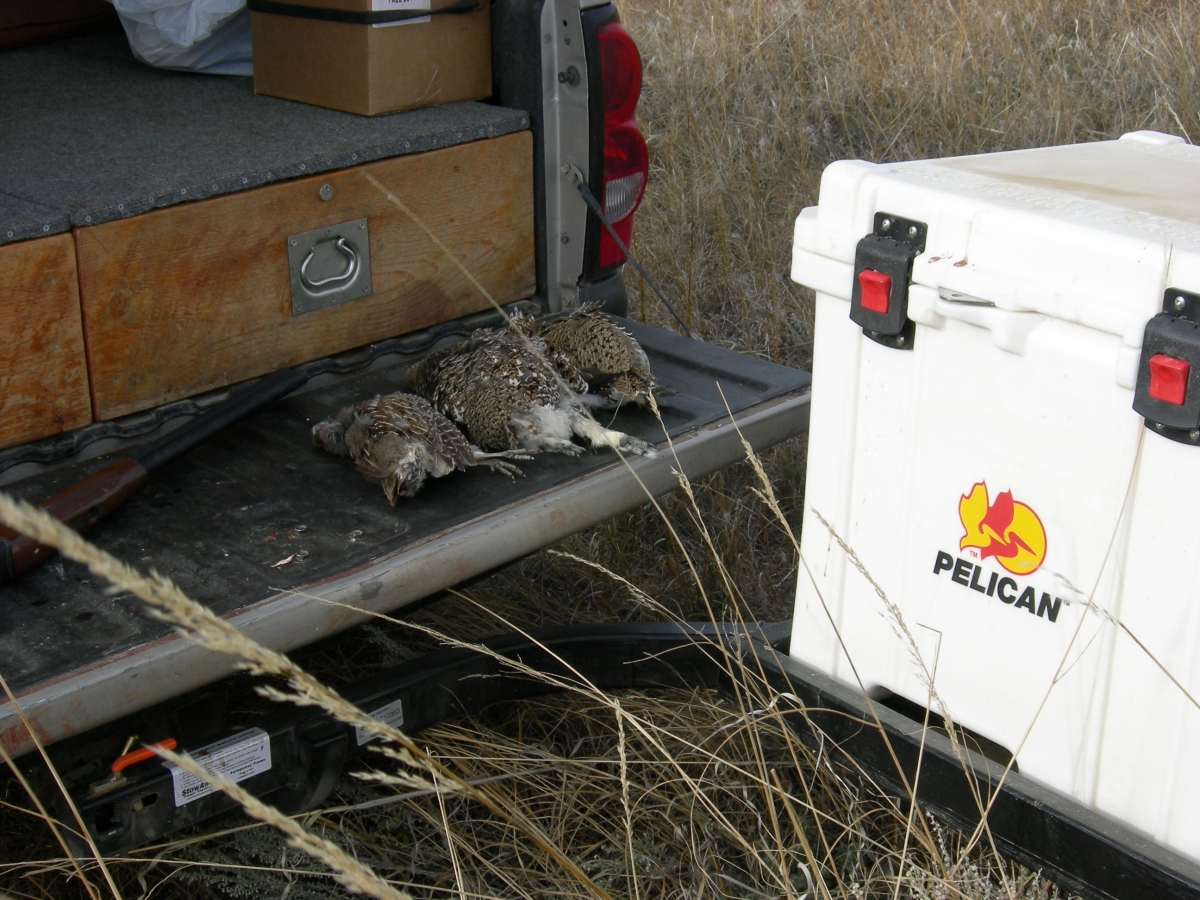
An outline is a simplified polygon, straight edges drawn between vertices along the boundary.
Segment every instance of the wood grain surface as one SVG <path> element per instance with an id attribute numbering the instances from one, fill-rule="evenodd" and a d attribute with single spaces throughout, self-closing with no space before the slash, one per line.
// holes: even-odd
<path id="1" fill-rule="evenodd" d="M 0 247 L 0 370 L 0 448 L 78 428 L 91 422 L 74 247 L 71 235 L 63 234 Z"/>
<path id="2" fill-rule="evenodd" d="M 525 132 L 404 157 L 152 212 L 75 231 L 95 418 L 108 419 L 482 310 L 489 303 L 442 251 L 401 211 L 363 177 L 369 172 L 411 209 L 501 304 L 530 296 L 535 288 L 531 135 Z M 287 236 L 364 217 L 368 217 L 373 295 L 301 315 L 292 314 L 286 243 Z M 318 191 L 326 183 L 333 188 L 332 200 L 321 201 Z"/>

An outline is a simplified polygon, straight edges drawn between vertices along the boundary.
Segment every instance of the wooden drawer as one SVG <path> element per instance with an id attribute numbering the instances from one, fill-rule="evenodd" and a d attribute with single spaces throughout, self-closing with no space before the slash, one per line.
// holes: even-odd
<path id="1" fill-rule="evenodd" d="M 0 247 L 0 321 L 4 322 L 0 344 L 0 448 L 82 427 L 91 421 L 74 245 L 69 233 Z"/>
<path id="2" fill-rule="evenodd" d="M 101 421 L 482 310 L 489 304 L 459 268 L 399 209 L 363 176 L 368 172 L 414 211 L 500 304 L 530 296 L 535 289 L 532 146 L 529 132 L 520 133 L 394 159 L 152 212 L 75 231 L 94 414 Z M 368 220 L 372 294 L 293 316 L 287 252 L 287 237 L 364 217 Z M 318 190 L 328 183 L 332 198 L 323 201 Z"/>

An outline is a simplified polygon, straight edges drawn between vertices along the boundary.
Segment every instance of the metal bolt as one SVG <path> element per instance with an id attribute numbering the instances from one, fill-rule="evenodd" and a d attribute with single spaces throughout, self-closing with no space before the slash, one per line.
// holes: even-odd
<path id="1" fill-rule="evenodd" d="M 893 221 L 889 218 L 884 218 L 881 222 L 881 228 L 884 232 L 890 230 Z"/>
<path id="2" fill-rule="evenodd" d="M 570 167 L 568 164 L 564 163 L 560 165 L 560 173 L 563 175 L 568 175 L 570 172 Z"/>
<path id="3" fill-rule="evenodd" d="M 916 237 L 918 230 L 916 226 L 909 226 L 908 233 L 909 237 Z"/>
<path id="4" fill-rule="evenodd" d="M 370 287 L 368 286 L 364 286 L 362 290 L 362 294 L 366 295 L 370 293 Z"/>
<path id="5" fill-rule="evenodd" d="M 360 223 L 358 227 L 361 229 L 359 230 L 365 229 L 366 227 L 366 223 L 364 222 Z"/>
<path id="6" fill-rule="evenodd" d="M 567 36 L 564 40 L 564 44 L 570 45 L 571 43 L 571 38 Z"/>
<path id="7" fill-rule="evenodd" d="M 1182 310 L 1186 305 L 1186 298 L 1181 295 L 1175 297 L 1173 303 L 1174 307 L 1178 310 Z"/>
<path id="8" fill-rule="evenodd" d="M 578 86 L 582 80 L 580 72 L 576 66 L 571 65 L 564 71 L 558 72 L 558 82 L 565 83 L 573 87 Z"/>
<path id="9" fill-rule="evenodd" d="M 562 234 L 560 238 L 560 242 L 565 245 L 569 243 L 570 237 L 566 234 Z"/>
<path id="10" fill-rule="evenodd" d="M 1190 439 L 1195 442 L 1196 441 L 1200 441 L 1200 430 L 1192 430 L 1189 434 Z"/>
<path id="11" fill-rule="evenodd" d="M 1158 431 L 1162 431 L 1164 427 L 1161 423 L 1154 423 L 1154 428 Z"/>
<path id="12" fill-rule="evenodd" d="M 330 184 L 326 183 L 320 186 L 318 193 L 321 200 L 328 201 L 332 199 L 333 194 L 333 190 Z"/>
<path id="13" fill-rule="evenodd" d="M 906 340 L 904 336 L 900 334 L 896 339 L 897 346 L 902 346 L 905 344 Z"/>
<path id="14" fill-rule="evenodd" d="M 293 238 L 289 240 L 289 244 L 294 247 L 297 246 L 297 240 Z"/>

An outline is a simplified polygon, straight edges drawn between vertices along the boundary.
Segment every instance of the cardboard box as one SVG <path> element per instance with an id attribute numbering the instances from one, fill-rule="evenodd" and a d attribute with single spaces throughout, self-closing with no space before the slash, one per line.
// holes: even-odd
<path id="1" fill-rule="evenodd" d="M 439 8 L 460 5 L 451 0 L 304 0 L 286 3 L 251 2 L 255 92 L 365 115 L 373 115 L 452 102 L 484 98 L 491 95 L 491 44 L 489 3 L 485 0 L 474 11 L 437 14 Z M 399 22 L 364 24 L 344 20 L 369 20 L 372 13 L 433 8 L 434 15 Z"/>

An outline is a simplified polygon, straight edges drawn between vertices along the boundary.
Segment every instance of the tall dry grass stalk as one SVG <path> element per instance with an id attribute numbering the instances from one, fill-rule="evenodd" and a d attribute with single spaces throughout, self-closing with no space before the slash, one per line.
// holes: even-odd
<path id="1" fill-rule="evenodd" d="M 621 0 L 622 16 L 644 54 L 647 75 L 639 116 L 648 136 L 653 170 L 633 249 L 706 339 L 800 366 L 811 360 L 811 299 L 787 278 L 792 223 L 800 208 L 816 201 L 820 172 L 832 160 L 853 156 L 880 162 L 1105 138 L 1146 127 L 1200 137 L 1200 8 L 1171 0 L 942 0 L 925 6 L 893 0 L 766 0 L 734 4 L 707 0 Z M 725 659 L 736 687 L 728 696 L 705 691 L 608 696 L 575 682 L 564 695 L 497 708 L 393 745 L 362 778 L 342 780 L 328 809 L 304 817 L 306 831 L 362 862 L 395 889 L 430 898 L 622 896 L 643 900 L 694 898 L 1046 898 L 1055 889 L 931 820 L 912 820 L 831 745 L 799 743 L 786 722 L 787 705 L 732 653 Z M 250 652 L 255 666 L 292 682 L 272 696 L 297 702 L 333 701 L 325 681 L 398 661 L 453 638 L 459 644 L 508 628 L 633 618 L 785 619 L 794 597 L 797 528 L 804 473 L 802 449 L 795 443 L 693 485 L 651 507 L 596 527 L 412 616 L 363 631 L 369 640 L 310 651 L 304 668 Z M 212 838 L 189 834 L 109 864 L 126 896 L 329 898 L 343 893 L 320 866 L 290 852 L 286 837 L 263 826 L 223 823 Z M 72 896 L 71 866 L 49 847 L 40 855 L 0 863 L 0 886 L 13 893 Z M 635 315 L 669 329 L 670 319 L 629 271 Z M 529 835 L 537 834 L 577 867 L 573 872 Z M 20 793 L 0 796 L 0 816 L 8 816 Z"/>
<path id="2" fill-rule="evenodd" d="M 289 693 L 265 684 L 256 690 L 273 701 L 318 707 L 345 724 L 366 730 L 390 743 L 385 753 L 406 768 L 389 782 L 437 794 L 447 790 L 462 791 L 517 829 L 600 900 L 608 900 L 608 894 L 600 888 L 530 820 L 524 820 L 486 793 L 447 770 L 399 729 L 373 719 L 284 656 L 253 641 L 203 605 L 191 600 L 171 581 L 153 572 L 147 577 L 91 544 L 76 532 L 40 510 L 0 492 L 0 523 L 55 549 L 68 558 L 87 566 L 92 573 L 107 580 L 115 591 L 128 591 L 147 603 L 153 615 L 172 624 L 183 637 L 203 648 L 237 657 L 240 667 L 254 675 L 282 677 L 292 689 Z M 234 798 L 249 814 L 284 830 L 293 845 L 334 866 L 338 879 L 354 890 L 387 900 L 397 900 L 400 895 L 370 871 L 347 857 L 346 866 L 334 865 L 344 860 L 323 844 L 285 825 L 280 813 L 258 802 L 226 780 L 207 773 L 187 759 L 156 748 L 158 754 L 171 759 Z M 63 782 L 51 765 L 51 773 L 61 790 Z M 96 860 L 107 878 L 109 871 L 102 860 Z M 121 897 L 109 878 L 113 893 Z M 437 785 L 439 775 L 447 786 Z M 75 808 L 63 789 L 66 802 Z"/>

